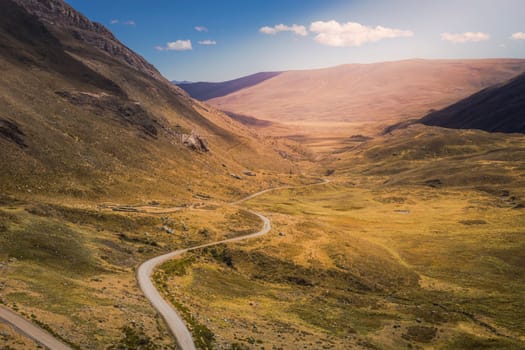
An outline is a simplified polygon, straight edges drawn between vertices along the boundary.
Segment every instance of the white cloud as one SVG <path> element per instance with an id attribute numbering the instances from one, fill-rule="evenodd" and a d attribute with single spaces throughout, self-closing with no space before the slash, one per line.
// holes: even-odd
<path id="1" fill-rule="evenodd" d="M 482 32 L 468 32 L 455 34 L 446 32 L 441 34 L 442 40 L 448 41 L 453 43 L 457 43 L 476 42 L 486 41 L 490 39 L 490 35 Z"/>
<path id="2" fill-rule="evenodd" d="M 383 39 L 390 38 L 407 37 L 411 37 L 415 34 L 409 30 L 394 29 L 381 26 L 371 27 L 354 22 L 340 23 L 334 20 L 325 22 L 323 21 L 318 21 L 311 23 L 310 28 L 311 32 L 317 33 L 314 39 L 321 44 L 337 47 L 356 46 L 360 46 L 369 42 L 376 42 Z"/>
<path id="3" fill-rule="evenodd" d="M 123 21 L 116 19 L 112 19 L 110 22 L 111 25 L 119 24 L 123 25 L 136 26 L 136 22 L 133 20 L 129 20 Z"/>
<path id="4" fill-rule="evenodd" d="M 214 40 L 201 40 L 203 41 L 198 41 L 198 44 L 203 45 L 215 45 L 218 43 Z"/>
<path id="5" fill-rule="evenodd" d="M 208 32 L 208 28 L 203 26 L 195 26 L 194 29 L 199 32 Z"/>
<path id="6" fill-rule="evenodd" d="M 525 32 L 517 32 L 512 34 L 511 38 L 515 40 L 525 40 Z"/>
<path id="7" fill-rule="evenodd" d="M 294 25 L 290 26 L 282 24 L 278 24 L 273 27 L 265 26 L 260 28 L 259 31 L 261 33 L 270 35 L 274 35 L 280 32 L 284 32 L 286 31 L 295 33 L 297 35 L 303 36 L 307 36 L 308 32 L 305 26 L 293 24 Z"/>
<path id="8" fill-rule="evenodd" d="M 192 45 L 191 40 L 176 40 L 178 41 L 170 42 L 166 43 L 166 47 L 159 46 L 154 47 L 159 51 L 185 51 L 192 50 Z"/>

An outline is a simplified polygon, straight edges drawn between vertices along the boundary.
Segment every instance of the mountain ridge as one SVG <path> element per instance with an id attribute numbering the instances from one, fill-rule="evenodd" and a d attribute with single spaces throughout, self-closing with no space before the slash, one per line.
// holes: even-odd
<path id="1" fill-rule="evenodd" d="M 444 109 L 429 114 L 420 120 L 420 123 L 431 126 L 438 126 L 457 129 L 478 129 L 492 132 L 517 133 L 525 133 L 525 73 L 507 82 L 486 88 Z"/>
<path id="2" fill-rule="evenodd" d="M 141 56 L 136 53 L 120 42 L 105 26 L 100 23 L 91 21 L 82 14 L 66 3 L 60 0 L 11 0 L 15 3 L 24 8 L 31 14 L 52 26 L 59 27 L 63 30 L 70 32 L 75 39 L 85 42 L 106 52 L 114 57 L 118 57 L 137 70 L 144 72 L 155 78 L 160 80 L 164 79 L 155 67 L 148 62 Z"/>
<path id="3" fill-rule="evenodd" d="M 365 64 L 351 64 L 321 69 L 302 71 L 286 71 L 273 78 L 222 97 L 215 98 L 206 101 L 221 110 L 275 122 L 294 123 L 308 121 L 343 122 L 394 121 L 420 117 L 432 109 L 442 108 L 488 86 L 505 81 L 525 71 L 525 60 L 515 59 L 441 60 L 413 59 L 400 61 Z"/>
<path id="4" fill-rule="evenodd" d="M 222 82 L 206 82 L 184 83 L 178 83 L 177 85 L 188 93 L 192 97 L 201 101 L 205 101 L 214 98 L 225 96 L 261 83 L 283 73 L 281 72 L 261 72 L 235 79 Z"/>

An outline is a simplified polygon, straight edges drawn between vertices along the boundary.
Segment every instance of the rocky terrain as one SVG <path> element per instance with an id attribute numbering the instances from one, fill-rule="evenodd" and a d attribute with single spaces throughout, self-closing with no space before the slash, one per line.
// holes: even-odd
<path id="1" fill-rule="evenodd" d="M 40 20 L 61 32 L 70 34 L 73 38 L 87 45 L 92 46 L 104 51 L 113 57 L 117 58 L 143 73 L 145 73 L 158 80 L 164 80 L 159 72 L 141 56 L 131 50 L 120 42 L 115 37 L 106 27 L 99 23 L 93 22 L 64 2 L 59 0 L 12 0 L 21 6 L 29 13 L 39 18 Z"/>

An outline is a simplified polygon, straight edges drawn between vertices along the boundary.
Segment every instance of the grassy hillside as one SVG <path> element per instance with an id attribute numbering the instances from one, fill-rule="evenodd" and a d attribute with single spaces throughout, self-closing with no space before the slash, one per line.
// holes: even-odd
<path id="1" fill-rule="evenodd" d="M 0 302 L 24 315 L 76 348 L 89 349 L 126 348 L 171 349 L 176 347 L 164 325 L 140 291 L 135 280 L 135 267 L 144 260 L 167 251 L 241 233 L 254 227 L 253 218 L 238 209 L 225 207 L 224 203 L 260 189 L 285 183 L 300 183 L 308 179 L 290 176 L 293 161 L 304 157 L 302 148 L 290 141 L 263 137 L 212 108 L 194 100 L 162 77 L 150 64 L 122 44 L 104 26 L 92 22 L 60 0 L 0 1 L 0 204 Z M 1 326 L 0 347 L 19 349 L 35 347 L 34 343 L 18 335 L 9 327 Z"/>
<path id="2" fill-rule="evenodd" d="M 278 150 L 294 156 L 300 155 L 277 142 L 271 143 L 222 114 L 193 100 L 163 78 L 139 56 L 128 50 L 102 27 L 92 23 L 60 1 L 52 1 L 57 4 L 53 11 L 37 2 L 24 2 L 26 9 L 9 0 L 2 3 L 0 34 L 0 65 L 2 69 L 0 93 L 0 142 L 4 151 L 0 156 L 0 190 L 4 193 L 15 195 L 72 197 L 84 200 L 125 199 L 142 200 L 147 197 L 172 198 L 176 196 L 190 198 L 193 192 L 208 190 L 224 196 L 234 188 L 242 187 L 244 182 L 230 177 L 229 173 L 239 173 L 243 170 L 283 172 L 290 170 L 290 160 L 279 155 Z M 54 19 L 55 26 L 47 25 L 39 18 Z"/>
<path id="3" fill-rule="evenodd" d="M 250 201 L 247 205 L 272 217 L 274 229 L 269 235 L 257 240 L 204 250 L 185 257 L 185 269 L 176 274 L 161 269 L 159 273 L 170 297 L 193 312 L 196 319 L 207 327 L 213 336 L 210 341 L 218 348 L 274 348 L 293 349 L 314 348 L 337 349 L 522 349 L 525 345 L 525 320 L 517 310 L 523 310 L 524 266 L 525 182 L 525 138 L 519 134 L 511 136 L 474 131 L 457 131 L 419 126 L 413 126 L 373 140 L 360 139 L 360 145 L 340 153 L 325 162 L 319 171 L 333 170 L 330 184 L 272 192 Z"/>
<path id="4" fill-rule="evenodd" d="M 154 276 L 161 291 L 188 318 L 200 348 L 235 349 L 405 349 L 524 349 L 525 337 L 524 300 L 525 136 L 413 125 L 383 134 L 375 132 L 391 121 L 414 117 L 523 71 L 525 64 L 519 60 L 455 61 L 412 61 L 361 66 L 354 65 L 310 72 L 287 72 L 228 96 L 248 110 L 234 111 L 238 120 L 286 137 L 270 137 L 259 134 L 208 105 L 196 101 L 161 76 L 154 67 L 122 44 L 100 24 L 93 23 L 60 0 L 5 0 L 0 3 L 0 271 L 0 302 L 35 322 L 78 349 L 176 349 L 173 338 L 136 284 L 135 271 L 141 262 L 166 252 L 259 230 L 261 222 L 246 209 L 258 210 L 272 219 L 273 231 L 258 239 L 196 251 L 162 265 Z M 38 346 L 0 324 L 0 346 L 26 349 Z M 269 192 L 236 208 L 228 203 L 261 189 L 285 185 L 300 187 Z M 263 112 L 271 112 L 262 124 L 250 117 Z M 331 183 L 304 187 L 322 177 L 332 179 Z M 264 88 L 264 95 L 249 95 Z"/>

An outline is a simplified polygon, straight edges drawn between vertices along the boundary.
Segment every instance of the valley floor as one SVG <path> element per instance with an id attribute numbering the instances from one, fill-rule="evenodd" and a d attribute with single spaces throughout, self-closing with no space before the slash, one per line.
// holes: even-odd
<path id="1" fill-rule="evenodd" d="M 341 151 L 325 157 L 317 171 L 331 175 L 332 182 L 321 187 L 283 190 L 268 193 L 245 203 L 249 208 L 265 214 L 271 219 L 274 229 L 269 235 L 259 239 L 195 252 L 159 270 L 157 278 L 166 295 L 180 307 L 191 311 L 195 323 L 199 324 L 209 347 L 251 349 L 309 349 L 332 348 L 396 349 L 407 348 L 438 349 L 520 349 L 525 347 L 524 309 L 525 272 L 523 262 L 525 258 L 524 165 L 525 140 L 522 136 L 413 126 L 382 137 L 351 137 L 340 142 Z M 314 137 L 311 142 L 318 146 L 320 140 Z"/>
<path id="2" fill-rule="evenodd" d="M 282 190 L 253 200 L 249 207 L 268 214 L 275 225 L 271 235 L 256 240 L 206 250 L 181 258 L 184 269 L 172 274 L 167 266 L 160 271 L 167 295 L 191 311 L 197 321 L 210 330 L 209 341 L 221 348 L 230 348 L 230 344 L 249 349 L 373 348 L 382 349 L 417 348 L 464 349 L 480 348 L 521 349 L 525 343 L 524 314 L 515 311 L 525 309 L 522 291 L 525 286 L 522 261 L 525 239 L 522 231 L 525 218 L 523 211 L 506 204 L 499 196 L 461 189 L 437 189 L 428 187 L 365 189 L 339 179 L 323 188 Z"/>
<path id="3" fill-rule="evenodd" d="M 0 206 L 0 301 L 68 342 L 75 349 L 172 349 L 177 348 L 167 328 L 137 286 L 134 269 L 142 262 L 165 252 L 251 233 L 260 229 L 260 219 L 247 210 L 259 211 L 272 220 L 272 232 L 259 238 L 195 250 L 160 266 L 152 278 L 164 295 L 184 315 L 199 349 L 474 349 L 523 349 L 525 345 L 525 268 L 525 204 L 524 165 L 525 139 L 521 136 L 499 136 L 476 132 L 446 131 L 436 128 L 412 127 L 378 139 L 354 138 L 351 148 L 306 169 L 329 177 L 332 182 L 321 185 L 280 189 L 265 193 L 235 207 L 201 193 L 190 204 L 150 202 L 121 205 L 32 200 L 25 196 L 2 196 Z M 37 346 L 0 324 L 5 349 L 31 348 Z M 271 187 L 303 185 L 314 182 L 313 178 L 277 174 Z M 231 199 L 243 197 L 236 192 Z"/>

